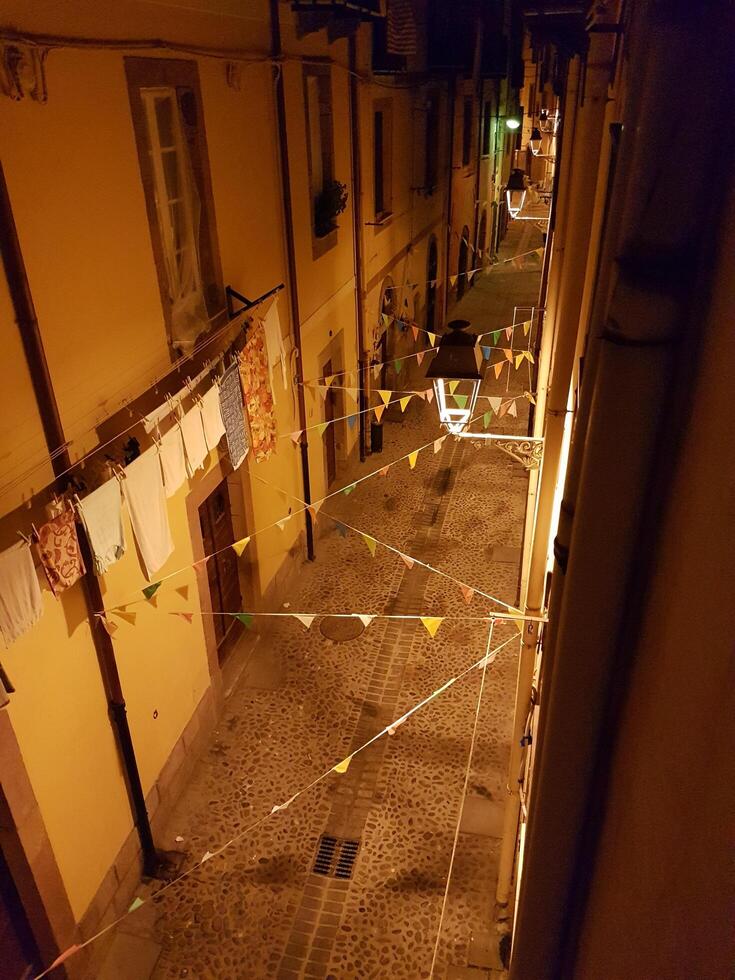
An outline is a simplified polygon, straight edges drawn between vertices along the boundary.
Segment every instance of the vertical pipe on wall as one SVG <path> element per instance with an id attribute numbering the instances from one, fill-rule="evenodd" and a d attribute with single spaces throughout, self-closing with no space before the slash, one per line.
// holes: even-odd
<path id="1" fill-rule="evenodd" d="M 356 336 L 358 360 L 359 404 L 359 439 L 360 461 L 364 463 L 366 456 L 366 442 L 367 394 L 366 389 L 368 352 L 366 346 L 364 315 L 364 274 L 362 252 L 362 194 L 359 122 L 359 93 L 357 71 L 357 40 L 354 32 L 348 39 L 350 124 L 351 145 L 353 238 L 353 248 L 356 306 Z"/>
<path id="2" fill-rule="evenodd" d="M 303 355 L 301 341 L 301 326 L 298 293 L 298 284 L 290 178 L 286 108 L 283 74 L 282 46 L 278 0 L 270 0 L 271 56 L 274 61 L 275 89 L 279 155 L 285 230 L 285 237 L 291 313 L 295 344 L 298 352 L 296 373 L 297 399 L 299 410 L 299 424 L 302 431 L 300 446 L 303 489 L 303 498 L 308 508 L 304 510 L 307 556 L 310 561 L 315 559 L 314 545 L 313 524 L 308 507 L 311 503 L 311 495 L 305 400 L 303 381 Z"/>
<path id="3" fill-rule="evenodd" d="M 63 426 L 56 400 L 15 224 L 5 175 L 0 163 L 0 240 L 3 263 L 16 319 L 47 445 L 54 472 L 58 476 L 70 468 L 71 460 L 67 450 Z M 83 534 L 80 538 L 87 571 L 80 581 L 112 727 L 120 758 L 133 819 L 141 844 L 144 873 L 152 877 L 159 868 L 160 862 L 155 847 L 126 710 L 126 706 L 112 642 L 109 636 L 99 625 L 94 613 L 104 608 L 103 599 Z"/>
<path id="4" fill-rule="evenodd" d="M 444 289 L 442 300 L 442 324 L 446 325 L 449 296 L 449 284 L 452 228 L 452 192 L 455 116 L 456 88 L 456 75 L 452 74 L 449 81 L 448 90 L 448 130 L 448 149 L 446 198 L 445 217 L 446 243 Z"/>

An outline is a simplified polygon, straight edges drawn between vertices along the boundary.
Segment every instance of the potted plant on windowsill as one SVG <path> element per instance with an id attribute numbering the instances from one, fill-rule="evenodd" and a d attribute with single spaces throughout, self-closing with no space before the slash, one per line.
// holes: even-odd
<path id="1" fill-rule="evenodd" d="M 332 180 L 327 182 L 315 200 L 314 209 L 314 224 L 315 234 L 317 238 L 325 237 L 337 228 L 336 218 L 344 211 L 347 205 L 348 195 L 346 185 L 337 180 Z"/>

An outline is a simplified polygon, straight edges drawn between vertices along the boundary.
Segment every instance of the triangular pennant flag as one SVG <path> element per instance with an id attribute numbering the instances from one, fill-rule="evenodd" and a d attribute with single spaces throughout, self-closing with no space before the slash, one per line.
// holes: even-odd
<path id="1" fill-rule="evenodd" d="M 402 412 L 404 412 L 413 395 L 409 395 L 402 397 L 399 402 L 401 407 Z"/>
<path id="2" fill-rule="evenodd" d="M 389 403 L 392 395 L 392 391 L 378 389 L 377 393 L 383 402 L 386 407 Z"/>
<path id="3" fill-rule="evenodd" d="M 532 393 L 527 391 L 525 393 L 524 391 L 524 396 L 532 405 L 536 405 L 536 400 Z"/>
<path id="4" fill-rule="evenodd" d="M 380 422 L 383 414 L 385 410 L 385 405 L 374 406 L 375 417 L 377 422 Z"/>
<path id="5" fill-rule="evenodd" d="M 458 275 L 453 275 L 452 277 L 450 274 L 449 280 L 451 289 L 455 287 L 458 279 Z"/>
<path id="6" fill-rule="evenodd" d="M 515 363 L 516 371 L 525 358 L 524 352 L 515 355 Z"/>
<path id="7" fill-rule="evenodd" d="M 376 551 L 376 547 L 377 543 L 376 539 L 366 534 L 362 533 L 361 535 L 371 554 L 374 558 Z"/>
<path id="8" fill-rule="evenodd" d="M 512 363 L 513 361 L 513 354 L 511 349 L 503 349 L 503 353 L 508 361 Z"/>
<path id="9" fill-rule="evenodd" d="M 325 377 L 325 379 L 324 379 L 326 387 L 330 387 L 334 381 L 336 377 L 336 375 L 332 375 Z"/>
<path id="10" fill-rule="evenodd" d="M 143 594 L 147 600 L 151 600 L 162 584 L 161 581 L 158 581 L 149 585 L 142 590 Z"/>
<path id="11" fill-rule="evenodd" d="M 329 424 L 329 421 L 324 421 L 326 422 L 318 423 L 316 426 L 317 431 L 320 436 L 322 436 L 326 430 Z"/>
<path id="12" fill-rule="evenodd" d="M 186 585 L 175 588 L 175 592 L 185 600 L 188 600 L 189 592 L 189 586 Z"/>
<path id="13" fill-rule="evenodd" d="M 437 338 L 435 333 L 431 332 L 428 332 L 428 336 L 429 342 L 431 346 L 432 347 L 436 346 L 436 342 Z"/>
<path id="14" fill-rule="evenodd" d="M 449 382 L 449 394 L 452 395 L 454 394 L 459 384 L 459 380 L 453 380 Z"/>
<path id="15" fill-rule="evenodd" d="M 474 597 L 475 591 L 474 589 L 464 584 L 460 584 L 460 589 L 462 593 L 465 603 L 469 605 Z"/>
<path id="16" fill-rule="evenodd" d="M 421 622 L 431 637 L 434 638 L 443 621 L 443 617 L 420 617 Z"/>
<path id="17" fill-rule="evenodd" d="M 408 455 L 408 460 L 410 468 L 413 469 L 415 468 L 419 452 L 419 450 L 416 450 Z"/>
<path id="18" fill-rule="evenodd" d="M 397 374 L 400 374 L 403 365 L 402 363 L 402 359 L 395 359 L 394 362 L 394 368 Z"/>
<path id="19" fill-rule="evenodd" d="M 284 530 L 287 523 L 291 518 L 291 515 L 287 515 L 287 516 L 280 520 L 276 522 L 276 526 L 282 531 Z"/>
<path id="20" fill-rule="evenodd" d="M 246 628 L 250 628 L 252 624 L 253 620 L 253 616 L 250 614 L 243 613 L 235 614 L 235 618 L 243 624 Z"/>
<path id="21" fill-rule="evenodd" d="M 307 509 L 310 515 L 313 522 L 316 522 L 318 515 L 319 510 L 322 505 L 322 501 L 318 501 L 313 504 L 307 506 Z"/>
<path id="22" fill-rule="evenodd" d="M 491 420 L 492 415 L 492 411 L 486 411 L 483 415 L 483 426 L 486 430 Z"/>
<path id="23" fill-rule="evenodd" d="M 434 389 L 432 388 L 426 390 L 425 398 L 428 403 L 431 404 L 433 400 L 434 396 Z"/>
<path id="24" fill-rule="evenodd" d="M 492 334 L 493 345 L 497 346 L 498 343 L 500 338 L 501 332 L 500 330 L 496 330 L 498 331 L 493 331 Z"/>
<path id="25" fill-rule="evenodd" d="M 412 322 L 411 327 L 414 341 L 417 341 L 418 339 L 419 328 L 414 324 Z"/>
<path id="26" fill-rule="evenodd" d="M 248 536 L 233 543 L 231 547 L 235 552 L 238 558 L 241 557 L 244 551 L 250 542 L 251 538 Z"/>
<path id="27" fill-rule="evenodd" d="M 373 379 L 376 380 L 379 378 L 382 368 L 382 363 L 378 363 L 373 366 Z"/>
<path id="28" fill-rule="evenodd" d="M 498 413 L 501 403 L 501 397 L 489 397 L 488 401 L 493 412 Z"/>
<path id="29" fill-rule="evenodd" d="M 465 394 L 461 395 L 456 395 L 456 394 L 452 396 L 457 407 L 461 409 L 465 409 L 467 405 L 468 398 L 469 396 Z"/>
<path id="30" fill-rule="evenodd" d="M 526 350 L 524 353 L 525 358 L 531 363 L 535 363 L 534 360 L 533 354 L 530 350 Z"/>
<path id="31" fill-rule="evenodd" d="M 353 429 L 356 423 L 358 415 L 354 414 L 347 417 L 348 428 Z"/>
<path id="32" fill-rule="evenodd" d="M 488 360 L 491 355 L 492 347 L 488 346 L 482 346 L 483 359 Z"/>
<path id="33" fill-rule="evenodd" d="M 512 416 L 517 417 L 517 411 L 516 402 L 512 401 L 508 408 L 508 415 Z"/>
<path id="34" fill-rule="evenodd" d="M 356 482 L 345 487 L 343 490 L 344 495 L 348 496 L 349 495 L 353 492 L 356 487 Z"/>
<path id="35" fill-rule="evenodd" d="M 304 627 L 309 630 L 316 616 L 308 614 L 299 614 L 293 613 L 292 616 L 301 622 Z"/>
<path id="36" fill-rule="evenodd" d="M 144 904 L 144 900 L 139 897 L 136 897 L 129 906 L 128 911 L 130 913 L 134 912 Z"/>
<path id="37" fill-rule="evenodd" d="M 350 755 L 334 766 L 332 771 L 339 774 L 343 774 L 347 772 L 349 766 L 353 756 Z"/>
<path id="38" fill-rule="evenodd" d="M 424 351 L 421 351 L 417 352 L 416 357 L 418 365 L 421 365 L 422 362 L 424 357 Z"/>
<path id="39" fill-rule="evenodd" d="M 348 532 L 348 528 L 342 523 L 337 521 L 335 524 L 335 529 L 342 538 L 346 537 Z"/>
<path id="40" fill-rule="evenodd" d="M 207 850 L 201 859 L 200 863 L 202 864 L 211 859 L 214 855 L 213 853 L 208 850 Z"/>
<path id="41" fill-rule="evenodd" d="M 414 566 L 415 562 L 413 558 L 409 556 L 399 552 L 399 555 L 409 570 L 411 570 Z"/>
<path id="42" fill-rule="evenodd" d="M 468 271 L 467 275 L 468 285 L 471 285 L 472 281 L 473 278 L 477 270 L 473 269 Z"/>
<path id="43" fill-rule="evenodd" d="M 498 417 L 502 417 L 508 412 L 509 402 L 503 402 L 500 407 L 498 413 Z"/>
<path id="44" fill-rule="evenodd" d="M 134 626 L 136 623 L 137 614 L 134 612 L 129 612 L 122 609 L 120 610 L 112 610 L 114 613 L 126 622 Z"/>
<path id="45" fill-rule="evenodd" d="M 389 470 L 390 466 L 390 464 L 380 469 L 378 472 L 380 476 L 385 477 L 387 474 Z"/>
<path id="46" fill-rule="evenodd" d="M 189 612 L 172 612 L 171 615 L 178 617 L 182 619 L 191 625 L 193 621 L 193 613 Z"/>
<path id="47" fill-rule="evenodd" d="M 390 323 L 391 319 L 390 315 L 385 313 L 381 313 L 380 318 L 383 325 L 383 326 L 387 326 Z"/>
<path id="48" fill-rule="evenodd" d="M 354 401 L 357 401 L 358 395 L 358 389 L 354 387 L 347 387 L 343 390 L 345 390 L 346 394 L 350 396 Z"/>
<path id="49" fill-rule="evenodd" d="M 513 333 L 513 326 L 510 326 L 505 329 L 506 337 L 509 341 L 512 337 Z"/>
<path id="50" fill-rule="evenodd" d="M 374 615 L 366 614 L 355 614 L 356 616 L 361 622 L 366 629 L 369 626 L 375 617 Z"/>
<path id="51" fill-rule="evenodd" d="M 413 394 L 423 400 L 425 400 L 425 391 L 417 391 L 413 393 Z"/>
<path id="52" fill-rule="evenodd" d="M 447 436 L 442 436 L 434 441 L 433 446 L 434 454 L 439 452 Z"/>
<path id="53" fill-rule="evenodd" d="M 290 436 L 294 444 L 298 444 L 301 440 L 302 430 L 290 432 Z"/>
<path id="54" fill-rule="evenodd" d="M 108 619 L 105 614 L 96 614 L 102 626 L 108 634 L 111 638 L 118 629 L 118 625 Z"/>
<path id="55" fill-rule="evenodd" d="M 522 324 L 523 330 L 524 335 L 526 336 L 529 334 L 532 323 L 532 321 L 528 320 L 530 321 L 526 321 Z"/>
<path id="56" fill-rule="evenodd" d="M 506 362 L 499 362 L 492 366 L 497 380 L 498 379 Z"/>

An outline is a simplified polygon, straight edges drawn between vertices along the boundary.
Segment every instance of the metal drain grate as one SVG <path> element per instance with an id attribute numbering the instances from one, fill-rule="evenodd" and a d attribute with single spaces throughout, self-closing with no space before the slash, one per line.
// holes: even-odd
<path id="1" fill-rule="evenodd" d="M 328 877 L 343 879 L 351 878 L 359 847 L 359 841 L 341 839 L 326 835 L 321 836 L 312 872 Z"/>

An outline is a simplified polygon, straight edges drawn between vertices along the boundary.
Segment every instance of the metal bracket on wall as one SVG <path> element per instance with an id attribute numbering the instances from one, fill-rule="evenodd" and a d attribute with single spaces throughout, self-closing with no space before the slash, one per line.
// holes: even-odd
<path id="1" fill-rule="evenodd" d="M 527 470 L 539 468 L 543 452 L 543 439 L 528 438 L 524 439 L 495 440 L 495 446 L 510 456 L 522 465 Z"/>
<path id="2" fill-rule="evenodd" d="M 230 286 L 225 286 L 228 318 L 231 320 L 257 306 L 284 288 L 284 283 L 280 283 L 265 293 L 253 300 L 247 298 Z M 233 300 L 245 304 L 235 311 L 233 305 Z"/>

